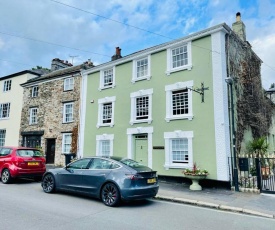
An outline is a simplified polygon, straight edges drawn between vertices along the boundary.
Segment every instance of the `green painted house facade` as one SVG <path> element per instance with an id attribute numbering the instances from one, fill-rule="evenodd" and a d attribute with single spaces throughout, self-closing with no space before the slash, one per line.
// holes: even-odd
<path id="1" fill-rule="evenodd" d="M 152 47 L 89 69 L 82 72 L 82 91 L 81 120 L 79 142 L 79 157 L 98 155 L 113 155 L 132 158 L 158 171 L 158 175 L 173 176 L 182 176 L 182 168 L 191 168 L 195 162 L 200 168 L 207 169 L 210 174 L 207 178 L 222 181 L 229 181 L 229 172 L 228 158 L 230 154 L 230 134 L 228 112 L 228 94 L 225 80 L 227 76 L 226 67 L 225 36 L 232 30 L 225 24 L 221 24 L 177 40 Z M 204 102 L 202 102 L 202 95 L 194 91 L 201 87 L 201 83 L 204 83 L 204 88 L 210 87 L 204 91 Z"/>

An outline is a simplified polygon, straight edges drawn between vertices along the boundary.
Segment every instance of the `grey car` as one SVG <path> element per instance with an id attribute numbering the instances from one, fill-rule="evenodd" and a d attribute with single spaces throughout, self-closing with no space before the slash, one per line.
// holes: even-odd
<path id="1" fill-rule="evenodd" d="M 116 157 L 90 157 L 88 158 L 83 158 L 75 161 L 62 168 L 49 169 L 43 176 L 41 184 L 44 192 L 49 193 L 57 191 L 63 191 L 74 192 L 88 195 L 102 200 L 105 205 L 110 206 L 117 206 L 121 200 L 131 200 L 144 199 L 153 197 L 157 194 L 159 187 L 158 183 L 157 172 L 148 167 L 141 164 L 131 159 Z"/>

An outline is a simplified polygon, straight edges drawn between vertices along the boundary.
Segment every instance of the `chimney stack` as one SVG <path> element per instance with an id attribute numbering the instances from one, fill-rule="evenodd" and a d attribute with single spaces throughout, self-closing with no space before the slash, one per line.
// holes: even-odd
<path id="1" fill-rule="evenodd" d="M 239 37 L 242 41 L 246 41 L 246 30 L 245 25 L 241 20 L 241 14 L 239 11 L 236 15 L 236 22 L 232 24 L 232 28 L 233 30 Z"/>
<path id="2" fill-rule="evenodd" d="M 56 70 L 65 68 L 73 66 L 72 64 L 67 61 L 61 60 L 59 58 L 56 58 L 52 59 L 51 67 L 51 71 L 55 71 Z"/>
<path id="3" fill-rule="evenodd" d="M 115 55 L 113 55 L 111 59 L 112 61 L 116 60 L 120 58 L 122 58 L 121 53 L 121 49 L 118 47 L 116 47 L 116 51 Z"/>

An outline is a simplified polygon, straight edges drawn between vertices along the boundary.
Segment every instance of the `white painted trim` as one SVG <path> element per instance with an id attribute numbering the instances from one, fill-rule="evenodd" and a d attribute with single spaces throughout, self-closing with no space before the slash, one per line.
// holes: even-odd
<path id="1" fill-rule="evenodd" d="M 72 143 L 72 133 L 70 132 L 68 133 L 63 133 L 62 136 L 62 154 L 68 154 L 71 152 L 65 152 L 64 149 L 64 142 L 65 138 L 64 140 L 65 136 L 70 135 L 71 137 L 71 141 L 70 146 Z"/>
<path id="2" fill-rule="evenodd" d="M 170 120 L 185 119 L 192 120 L 193 118 L 193 110 L 192 103 L 193 105 L 192 95 L 192 91 L 190 90 L 188 90 L 188 114 L 186 114 L 175 116 L 173 115 L 172 106 L 172 91 L 189 88 L 192 88 L 194 83 L 193 84 L 193 80 L 189 81 L 183 82 L 178 82 L 174 84 L 168 85 L 165 86 L 166 96 L 166 116 L 165 120 L 168 122 L 172 121 Z"/>
<path id="3" fill-rule="evenodd" d="M 28 82 L 21 84 L 22 87 L 25 88 L 31 87 L 35 85 L 38 85 L 50 82 L 55 81 L 61 80 L 69 77 L 75 78 L 77 77 L 81 77 L 81 71 L 80 73 L 76 73 L 72 74 L 69 73 L 64 76 L 53 76 L 52 78 L 48 79 L 49 78 L 45 79 L 39 80 L 28 83 Z M 84 76 L 84 73 L 83 74 Z"/>
<path id="4" fill-rule="evenodd" d="M 29 125 L 33 125 L 38 123 L 38 116 L 39 108 L 37 107 L 33 107 L 29 109 Z M 34 109 L 35 111 L 36 109 L 36 113 L 35 118 L 36 118 L 36 122 L 32 122 L 33 114 L 32 114 Z"/>
<path id="5" fill-rule="evenodd" d="M 152 152 L 153 146 L 152 141 L 153 127 L 138 127 L 136 128 L 128 128 L 127 131 L 128 138 L 127 149 L 127 157 L 131 159 L 135 158 L 134 157 L 133 155 L 134 149 L 133 136 L 134 134 L 147 133 L 148 137 L 148 167 L 152 168 L 153 159 L 152 158 Z"/>
<path id="6" fill-rule="evenodd" d="M 194 136 L 193 133 L 193 131 L 188 131 L 176 130 L 172 132 L 166 132 L 164 133 L 165 145 L 165 161 L 164 168 L 167 170 L 169 170 L 169 168 L 192 168 L 193 164 L 193 142 L 192 140 Z M 171 139 L 175 139 L 176 138 L 187 138 L 188 140 L 188 153 L 189 159 L 188 163 L 177 164 L 173 164 L 172 162 L 171 149 Z"/>
<path id="7" fill-rule="evenodd" d="M 104 140 L 109 140 L 110 142 L 110 156 L 113 156 L 113 146 L 114 134 L 103 134 L 101 135 L 96 135 L 96 156 L 101 156 L 100 153 L 100 142 Z"/>
<path id="8" fill-rule="evenodd" d="M 134 53 L 130 55 L 127 55 L 127 57 L 118 59 L 114 61 L 105 63 L 101 65 L 85 70 L 80 71 L 83 74 L 89 74 L 100 71 L 102 69 L 108 68 L 114 65 L 118 65 L 131 61 L 136 58 L 139 57 L 148 55 L 162 51 L 166 50 L 170 47 L 176 46 L 179 44 L 185 43 L 194 40 L 210 35 L 218 31 L 223 31 L 227 32 L 231 31 L 230 27 L 223 23 L 207 29 L 198 32 L 182 38 L 156 46 L 137 52 Z"/>
<path id="9" fill-rule="evenodd" d="M 79 147 L 77 155 L 79 159 L 83 157 L 84 141 L 85 125 L 86 113 L 86 109 L 87 91 L 87 76 L 86 74 L 82 76 L 81 87 L 80 102 L 81 100 L 80 109 L 80 123 L 79 128 L 80 126 L 79 135 L 78 141 L 79 143 Z"/>
<path id="10" fill-rule="evenodd" d="M 115 66 L 112 66 L 111 68 L 107 68 L 100 70 L 100 85 L 98 89 L 100 91 L 104 89 L 113 88 L 115 87 Z M 109 86 L 104 86 L 104 71 L 110 70 L 111 69 L 113 70 L 113 84 Z"/>
<path id="11" fill-rule="evenodd" d="M 70 123 L 74 121 L 74 103 L 72 102 L 67 102 L 69 103 L 64 103 L 63 106 L 63 115 L 62 113 L 63 117 L 63 123 Z M 68 105 L 72 105 L 72 120 L 68 121 L 64 120 L 66 119 L 66 106 Z"/>
<path id="12" fill-rule="evenodd" d="M 99 99 L 98 100 L 98 119 L 96 127 L 98 128 L 101 127 L 106 126 L 113 127 L 114 125 L 114 118 L 115 106 L 116 96 L 111 96 L 113 97 L 107 97 Z M 104 124 L 102 121 L 102 117 L 103 113 L 102 107 L 104 103 L 109 103 L 111 102 L 112 104 L 112 114 L 111 123 Z"/>
<path id="13" fill-rule="evenodd" d="M 128 122 L 132 125 L 138 123 L 146 123 L 151 124 L 152 122 L 152 100 L 153 88 L 149 89 L 142 90 L 144 89 L 142 89 L 138 91 L 134 92 L 130 94 L 131 102 L 131 115 L 130 122 Z M 149 104 L 148 119 L 140 120 L 136 120 L 136 99 L 137 97 L 141 97 L 143 96 L 148 96 L 149 98 Z"/>
<path id="14" fill-rule="evenodd" d="M 226 64 L 225 41 L 225 31 L 219 31 L 211 35 L 212 45 L 212 50 L 217 52 L 212 52 L 213 83 L 214 112 L 215 137 L 216 151 L 217 180 L 224 181 L 229 181 L 228 168 L 228 158 L 230 155 L 230 142 L 229 125 L 228 104 L 227 85 L 224 79 L 227 77 Z"/>
<path id="15" fill-rule="evenodd" d="M 182 42 L 182 44 L 175 44 L 175 45 L 168 48 L 167 51 L 167 66 L 166 74 L 168 77 L 171 73 L 187 69 L 187 70 L 191 70 L 192 68 L 192 58 L 191 45 L 191 41 L 187 42 Z M 188 64 L 186 65 L 174 68 L 172 66 L 172 50 L 186 45 L 187 46 Z"/>
<path id="16" fill-rule="evenodd" d="M 146 55 L 148 56 L 139 57 L 133 60 L 132 69 L 132 81 L 130 82 L 135 83 L 136 81 L 145 80 L 150 80 L 151 78 L 151 55 Z M 147 59 L 147 75 L 142 77 L 137 78 L 137 62 L 141 60 L 144 60 L 142 59 Z"/>
<path id="17" fill-rule="evenodd" d="M 64 79 L 63 82 L 63 90 L 66 91 L 73 90 L 74 88 L 74 78 L 72 77 L 68 77 Z M 66 89 L 65 88 L 65 84 L 66 86 L 65 82 L 67 81 L 71 81 L 72 79 L 72 88 Z"/>

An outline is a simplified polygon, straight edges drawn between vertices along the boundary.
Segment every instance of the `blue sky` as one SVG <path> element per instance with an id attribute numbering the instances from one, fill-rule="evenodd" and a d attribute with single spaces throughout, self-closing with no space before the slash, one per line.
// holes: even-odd
<path id="1" fill-rule="evenodd" d="M 225 23 L 231 27 L 235 21 L 237 12 L 241 12 L 243 21 L 246 26 L 247 39 L 258 56 L 263 60 L 262 69 L 262 84 L 267 90 L 275 80 L 275 0 L 213 0 L 209 1 L 203 0 L 109 0 L 102 1 L 94 0 L 0 0 L 0 77 L 38 66 L 50 68 L 52 58 L 59 58 L 79 65 L 90 58 L 96 65 L 108 61 L 115 52 L 115 47 L 119 46 L 122 50 L 122 56 L 165 42 L 176 39 L 221 23 Z"/>

